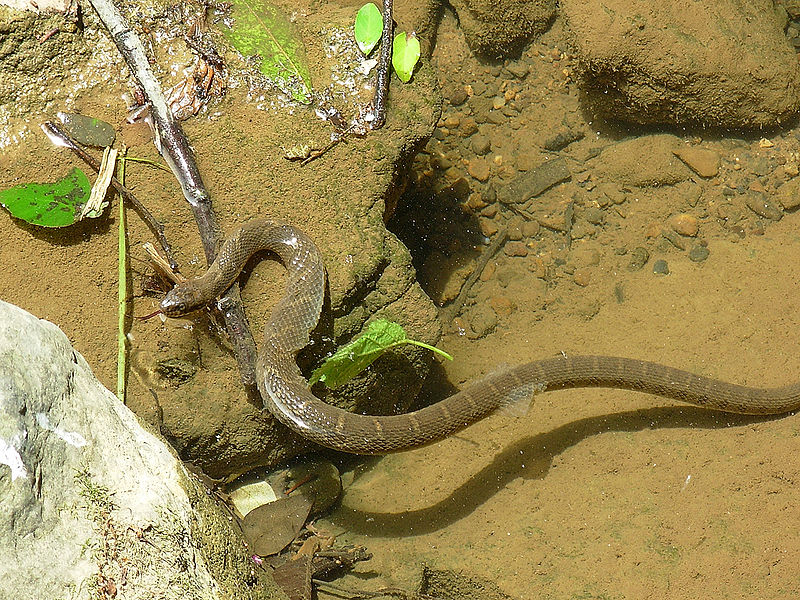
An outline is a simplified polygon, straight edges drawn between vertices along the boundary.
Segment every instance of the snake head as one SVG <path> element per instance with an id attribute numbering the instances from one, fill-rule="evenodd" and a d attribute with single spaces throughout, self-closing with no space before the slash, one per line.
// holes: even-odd
<path id="1" fill-rule="evenodd" d="M 192 311 L 200 309 L 206 304 L 198 288 L 190 283 L 178 283 L 174 288 L 167 293 L 160 303 L 161 312 L 167 316 L 172 317 L 178 317 Z"/>

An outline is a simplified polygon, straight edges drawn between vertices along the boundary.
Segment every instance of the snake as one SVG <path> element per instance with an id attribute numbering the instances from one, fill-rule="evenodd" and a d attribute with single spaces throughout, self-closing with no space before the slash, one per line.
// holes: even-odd
<path id="1" fill-rule="evenodd" d="M 253 253 L 266 250 L 276 254 L 288 272 L 285 291 L 267 320 L 255 367 L 257 385 L 265 407 L 279 421 L 303 437 L 322 446 L 353 454 L 384 454 L 401 451 L 438 441 L 505 407 L 512 411 L 542 392 L 572 388 L 599 387 L 634 390 L 723 412 L 754 415 L 780 415 L 800 409 L 800 383 L 771 388 L 746 387 L 648 361 L 604 355 L 558 355 L 516 366 L 491 375 L 446 398 L 415 411 L 392 415 L 369 415 L 353 413 L 326 403 L 312 393 L 296 362 L 296 354 L 307 345 L 321 314 L 327 276 L 320 251 L 310 237 L 290 224 L 258 216 L 244 223 L 224 241 L 216 258 L 202 276 L 176 284 L 161 301 L 160 310 L 167 316 L 182 316 L 212 303 L 233 283 Z"/>

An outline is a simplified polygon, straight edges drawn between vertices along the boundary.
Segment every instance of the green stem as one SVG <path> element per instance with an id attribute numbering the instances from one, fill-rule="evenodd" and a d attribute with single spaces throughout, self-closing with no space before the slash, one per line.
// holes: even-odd
<path id="1" fill-rule="evenodd" d="M 126 233 L 126 213 L 123 199 L 120 195 L 119 202 L 118 263 L 118 358 L 117 381 L 117 398 L 125 404 L 126 380 L 125 382 L 127 350 L 127 339 L 125 330 L 127 309 L 127 256 Z M 125 162 L 121 160 L 119 172 L 121 182 L 125 181 Z"/>
<path id="2" fill-rule="evenodd" d="M 143 158 L 131 157 L 126 156 L 122 156 L 117 159 L 121 166 L 127 161 L 136 162 L 148 165 L 165 171 L 171 173 L 168 167 L 162 164 L 152 160 Z M 121 169 L 121 174 L 123 171 Z"/>
<path id="3" fill-rule="evenodd" d="M 420 341 L 410 339 L 406 339 L 394 343 L 388 346 L 386 349 L 392 348 L 398 346 L 405 344 L 410 344 L 425 348 L 443 357 L 448 360 L 453 360 L 452 356 L 446 352 L 438 348 Z"/>

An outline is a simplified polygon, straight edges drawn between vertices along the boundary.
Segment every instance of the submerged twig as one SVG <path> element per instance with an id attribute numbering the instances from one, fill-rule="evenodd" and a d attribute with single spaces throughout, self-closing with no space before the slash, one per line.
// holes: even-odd
<path id="1" fill-rule="evenodd" d="M 177 268 L 177 264 L 172 254 L 170 246 L 165 236 L 163 226 L 151 213 L 118 178 L 112 176 L 111 183 L 123 199 L 129 201 L 140 216 L 145 222 L 158 240 L 161 247 L 173 268 Z M 46 135 L 55 143 L 71 150 L 96 172 L 100 172 L 101 162 L 87 152 L 57 123 L 50 121 L 46 121 L 41 126 Z"/>
<path id="2" fill-rule="evenodd" d="M 374 130 L 382 128 L 386 120 L 386 104 L 388 93 L 391 70 L 393 35 L 393 0 L 383 0 L 383 27 L 379 60 L 377 68 L 375 95 L 373 101 L 373 109 L 374 119 L 370 124 L 370 128 Z"/>
<path id="3" fill-rule="evenodd" d="M 446 324 L 451 322 L 460 312 L 466 301 L 469 291 L 480 276 L 489 260 L 498 252 L 505 242 L 507 238 L 507 230 L 502 228 L 495 236 L 491 243 L 486 247 L 476 263 L 476 267 L 466 280 L 455 300 L 449 305 L 440 311 L 440 320 Z"/>
<path id="4" fill-rule="evenodd" d="M 192 152 L 180 125 L 172 115 L 158 81 L 153 72 L 141 41 L 111 0 L 89 0 L 114 41 L 150 105 L 150 113 L 154 126 L 156 147 L 169 166 L 180 185 L 185 199 L 189 203 L 197 224 L 208 264 L 212 262 L 222 241 L 221 231 L 211 205 L 211 199 L 203 183 Z M 238 286 L 235 282 L 218 301 L 217 306 L 221 310 L 245 387 L 252 391 L 255 385 L 255 366 L 256 350 L 254 341 L 245 317 Z"/>

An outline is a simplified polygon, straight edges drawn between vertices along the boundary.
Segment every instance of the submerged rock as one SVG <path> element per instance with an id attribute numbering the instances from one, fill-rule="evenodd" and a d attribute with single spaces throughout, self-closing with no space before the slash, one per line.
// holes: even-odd
<path id="1" fill-rule="evenodd" d="M 644 124 L 697 124 L 705 126 L 759 128 L 776 126 L 785 122 L 800 109 L 800 69 L 796 56 L 783 31 L 783 24 L 771 0 L 700 2 L 628 0 L 564 0 L 561 5 L 579 60 L 581 82 L 594 111 L 606 118 Z"/>

